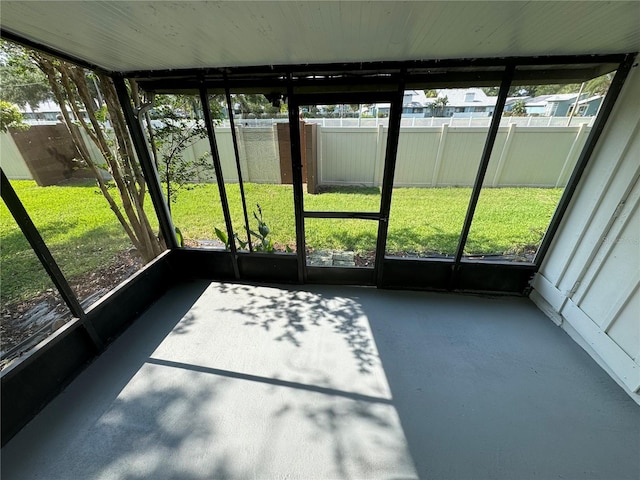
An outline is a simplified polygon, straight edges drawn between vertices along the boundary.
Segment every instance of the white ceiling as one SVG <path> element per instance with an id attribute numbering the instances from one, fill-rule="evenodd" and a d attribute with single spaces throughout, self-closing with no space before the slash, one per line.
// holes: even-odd
<path id="1" fill-rule="evenodd" d="M 184 68 L 350 62 L 556 55 L 626 53 L 640 50 L 640 1 L 550 1 L 392 2 L 318 1 L 292 2 L 268 1 L 199 2 L 153 1 L 23 1 L 1 0 L 0 23 L 3 29 L 109 70 L 118 71 L 175 69 Z"/>

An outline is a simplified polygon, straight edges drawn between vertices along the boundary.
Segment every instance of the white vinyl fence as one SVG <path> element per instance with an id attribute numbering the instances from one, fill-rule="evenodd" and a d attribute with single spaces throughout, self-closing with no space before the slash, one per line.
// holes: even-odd
<path id="1" fill-rule="evenodd" d="M 499 128 L 485 180 L 485 185 L 494 187 L 515 186 L 557 187 L 565 185 L 576 162 L 590 130 L 586 124 L 576 127 L 522 127 L 513 124 Z M 440 127 L 402 127 L 399 140 L 394 185 L 398 187 L 423 187 L 472 186 L 475 178 L 487 133 L 487 128 L 469 127 L 453 127 L 445 124 Z M 381 186 L 388 129 L 382 125 L 377 127 L 356 128 L 318 127 L 318 185 L 354 185 Z"/>
<path id="2" fill-rule="evenodd" d="M 265 127 L 247 128 L 240 126 L 236 127 L 240 164 L 244 182 L 261 183 L 281 183 L 279 154 L 277 133 L 275 125 Z M 220 157 L 223 175 L 225 182 L 232 183 L 238 182 L 238 177 L 232 136 L 230 127 L 215 127 L 215 133 L 218 150 Z M 209 139 L 203 139 L 194 144 L 184 155 L 184 159 L 194 159 L 209 151 Z M 210 169 L 198 171 L 198 180 L 202 182 L 215 182 L 215 173 Z"/>
<path id="3" fill-rule="evenodd" d="M 591 128 L 587 123 L 576 126 L 537 127 L 525 126 L 513 122 L 499 128 L 485 180 L 485 186 L 522 186 L 555 187 L 565 185 Z M 403 126 L 400 133 L 394 185 L 400 187 L 472 186 L 474 180 L 489 127 L 451 125 L 445 123 L 434 127 Z M 381 124 L 373 127 L 317 127 L 317 185 L 348 185 L 381 186 L 388 127 Z M 241 125 L 237 127 L 238 149 L 244 181 L 256 183 L 281 183 L 280 156 L 276 126 L 273 122 L 270 126 L 254 127 Z M 230 126 L 216 126 L 216 137 L 225 182 L 236 183 L 238 178 Z M 0 134 L 2 167 L 9 179 L 31 178 L 29 172 L 9 134 Z M 209 151 L 209 141 L 205 139 L 199 141 L 184 153 L 185 160 L 192 160 Z M 197 172 L 193 181 L 216 182 L 212 167 Z M 92 156 L 99 156 L 91 147 Z"/>
<path id="4" fill-rule="evenodd" d="M 522 116 L 501 117 L 501 126 L 508 127 L 510 123 L 515 123 L 519 126 L 536 127 L 549 127 L 578 126 L 583 123 L 592 126 L 596 116 L 584 117 L 576 116 L 572 117 Z M 412 126 L 419 127 L 439 127 L 445 124 L 462 127 L 489 127 L 492 118 L 486 116 L 452 117 L 411 117 L 403 116 L 400 123 L 404 127 Z M 376 127 L 380 125 L 388 126 L 389 118 L 308 118 L 302 119 L 307 123 L 314 123 L 324 127 Z M 249 118 L 236 121 L 236 125 L 242 125 L 249 128 L 258 127 L 269 127 L 274 123 L 288 123 L 288 118 L 268 119 Z M 221 121 L 223 126 L 229 127 L 229 121 L 225 119 Z"/>

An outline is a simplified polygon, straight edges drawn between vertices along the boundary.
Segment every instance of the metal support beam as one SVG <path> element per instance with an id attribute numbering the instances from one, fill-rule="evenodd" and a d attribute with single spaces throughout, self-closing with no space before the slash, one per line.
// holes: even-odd
<path id="1" fill-rule="evenodd" d="M 388 81 L 384 79 L 404 69 L 407 73 L 406 83 L 422 82 L 426 78 L 441 76 L 444 83 L 449 83 L 462 79 L 466 82 L 471 81 L 471 76 L 475 76 L 475 85 L 480 85 L 483 81 L 494 80 L 504 66 L 508 64 L 531 67 L 517 71 L 519 78 L 539 78 L 552 77 L 554 82 L 562 81 L 562 75 L 557 75 L 558 67 L 552 71 L 543 69 L 549 65 L 562 65 L 567 67 L 559 72 L 566 72 L 565 79 L 577 82 L 585 80 L 602 66 L 608 64 L 617 64 L 624 60 L 624 54 L 607 54 L 603 55 L 568 55 L 520 57 L 439 59 L 427 60 L 364 62 L 283 65 L 270 65 L 215 68 L 198 68 L 127 72 L 128 76 L 142 80 L 169 80 L 172 85 L 188 83 L 190 79 L 204 77 L 205 85 L 222 87 L 221 82 L 226 75 L 232 88 L 246 88 L 253 80 L 258 84 L 282 85 L 284 79 L 289 78 L 293 81 L 295 86 L 334 83 L 370 85 L 374 83 L 390 86 L 397 83 L 395 79 Z M 529 77 L 530 70 L 535 70 L 536 65 L 543 68 Z M 538 75 L 541 71 L 545 75 Z"/>
<path id="2" fill-rule="evenodd" d="M 395 168 L 400 131 L 405 83 L 404 77 L 405 73 L 403 70 L 397 90 L 391 102 L 383 178 L 381 193 L 380 219 L 378 227 L 378 234 L 376 248 L 375 268 L 376 270 L 376 282 L 378 286 L 383 286 L 383 270 L 389 220 Z"/>
<path id="3" fill-rule="evenodd" d="M 248 215 L 244 190 L 243 180 L 236 131 L 233 110 L 230 93 L 228 88 L 225 88 L 225 94 L 232 137 L 239 185 L 246 231 L 249 251 L 253 251 Z"/>
<path id="4" fill-rule="evenodd" d="M 610 115 L 624 83 L 633 65 L 637 54 L 628 54 L 618 68 L 603 102 L 598 115 L 591 130 L 569 180 L 548 227 L 534 260 L 535 265 L 539 268 L 547 253 L 573 195 L 585 170 L 597 143 Z"/>
<path id="5" fill-rule="evenodd" d="M 458 270 L 470 229 L 481 191 L 500 123 L 501 118 L 511 84 L 515 69 L 514 65 L 508 65 L 505 70 L 499 93 L 479 166 L 459 241 L 455 257 L 454 271 L 452 277 L 452 284 L 455 284 L 456 274 Z"/>
<path id="6" fill-rule="evenodd" d="M 0 194 L 10 212 L 47 273 L 58 290 L 62 298 L 74 317 L 79 318 L 84 328 L 98 351 L 102 350 L 104 345 L 92 324 L 88 322 L 84 311 L 82 307 L 36 227 L 35 226 L 8 179 L 0 167 Z"/>
<path id="7" fill-rule="evenodd" d="M 232 254 L 232 259 L 234 275 L 236 279 L 240 278 L 238 263 L 237 252 L 233 229 L 222 171 L 220 158 L 213 126 L 208 95 L 205 87 L 201 86 L 200 91 L 200 98 L 203 110 L 211 153 L 221 202 L 225 221 L 228 238 L 229 248 Z"/>
<path id="8" fill-rule="evenodd" d="M 303 201 L 301 144 L 299 122 L 299 105 L 293 93 L 292 80 L 290 76 L 287 90 L 288 94 L 288 107 L 292 170 L 293 183 L 294 203 L 296 227 L 296 245 L 298 261 L 298 281 L 303 284 L 306 279 L 306 254 L 304 216 L 303 217 L 304 208 Z"/>
<path id="9" fill-rule="evenodd" d="M 141 124 L 141 119 L 138 118 L 134 112 L 130 97 L 126 87 L 124 79 L 120 77 L 113 77 L 114 84 L 123 112 L 125 119 L 128 125 L 134 147 L 143 173 L 147 184 L 148 189 L 159 223 L 160 230 L 168 249 L 178 248 L 178 244 L 175 233 L 175 228 L 172 222 L 168 207 L 165 201 L 156 167 L 150 155 Z"/>
<path id="10" fill-rule="evenodd" d="M 374 220 L 378 221 L 381 217 L 379 212 L 361 212 L 339 211 L 304 211 L 304 217 L 307 218 L 344 219 L 355 219 Z"/>

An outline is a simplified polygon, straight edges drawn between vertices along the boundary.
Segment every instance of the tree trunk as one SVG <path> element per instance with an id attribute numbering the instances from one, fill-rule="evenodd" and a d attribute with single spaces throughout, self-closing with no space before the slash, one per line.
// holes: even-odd
<path id="1" fill-rule="evenodd" d="M 135 160 L 135 154 L 126 124 L 111 79 L 99 75 L 100 81 L 116 139 L 116 147 L 112 149 L 95 114 L 95 106 L 88 87 L 84 70 L 71 64 L 61 61 L 54 62 L 44 55 L 38 55 L 34 58 L 47 77 L 55 97 L 60 106 L 65 122 L 80 156 L 94 173 L 100 190 L 120 223 L 145 262 L 149 262 L 162 252 L 161 244 L 152 229 L 144 208 L 146 189 L 146 183 L 139 165 Z M 120 195 L 122 207 L 119 207 L 109 192 L 98 168 L 91 158 L 83 139 L 74 127 L 65 105 L 70 107 L 78 119 L 78 123 L 97 146 L 103 156 Z M 89 125 L 83 118 L 76 102 L 76 98 L 80 99 L 89 118 Z M 60 88 L 60 82 L 66 94 L 66 100 Z"/>

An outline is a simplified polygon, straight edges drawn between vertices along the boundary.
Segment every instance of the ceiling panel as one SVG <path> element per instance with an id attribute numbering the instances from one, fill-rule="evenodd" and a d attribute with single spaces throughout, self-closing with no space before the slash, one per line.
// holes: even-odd
<path id="1" fill-rule="evenodd" d="M 30 2 L 3 0 L 1 4 L 0 21 L 2 29 L 112 71 L 154 70 L 211 67 L 438 59 L 557 55 L 623 53 L 640 51 L 640 2 L 605 1 L 429 2 L 342 2 L 318 1 L 296 2 L 206 2 L 136 1 Z"/>

